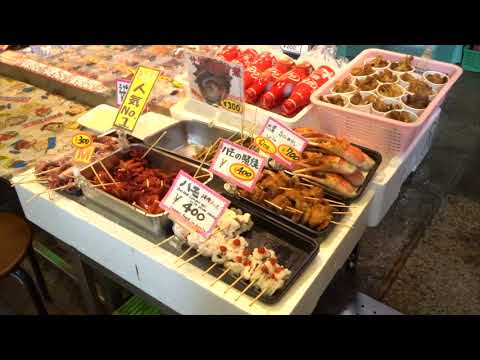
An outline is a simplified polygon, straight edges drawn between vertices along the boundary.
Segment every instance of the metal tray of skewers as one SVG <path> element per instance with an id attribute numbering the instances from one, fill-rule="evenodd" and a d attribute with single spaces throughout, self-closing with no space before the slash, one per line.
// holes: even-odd
<path id="1" fill-rule="evenodd" d="M 93 163 L 80 172 L 80 187 L 86 199 L 112 212 L 124 221 L 133 223 L 149 233 L 162 237 L 167 235 L 166 229 L 172 226 L 171 221 L 159 206 L 160 201 L 166 193 L 179 170 L 183 170 L 193 175 L 199 167 L 182 159 L 176 158 L 155 149 L 151 149 L 142 161 L 141 157 L 148 149 L 144 144 L 132 144 L 127 148 L 118 150 L 106 157 Z M 197 174 L 197 178 L 206 184 L 213 178 L 213 174 L 202 168 Z"/>
<path id="2" fill-rule="evenodd" d="M 177 261 L 178 267 L 186 263 L 190 263 L 214 276 L 216 280 L 210 284 L 214 286 L 218 280 L 230 285 L 225 294 L 233 287 L 242 292 L 236 299 L 245 294 L 263 303 L 272 304 L 279 301 L 300 276 L 317 254 L 319 250 L 319 244 L 292 228 L 281 227 L 255 210 L 248 209 L 240 202 L 233 199 L 230 209 L 224 214 L 217 231 L 214 231 L 210 238 L 206 239 L 195 233 L 191 233 L 177 223 L 173 228 L 176 237 L 186 241 L 181 245 L 183 263 Z M 236 252 L 234 249 L 236 240 L 238 248 Z"/>

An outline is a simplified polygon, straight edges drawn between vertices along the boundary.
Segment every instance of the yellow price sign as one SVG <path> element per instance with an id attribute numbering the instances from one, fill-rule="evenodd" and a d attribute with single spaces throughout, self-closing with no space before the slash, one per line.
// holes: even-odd
<path id="1" fill-rule="evenodd" d="M 93 155 L 95 149 L 94 145 L 86 148 L 77 148 L 74 155 L 74 162 L 89 164 Z"/>
<path id="2" fill-rule="evenodd" d="M 277 150 L 275 144 L 270 140 L 264 137 L 260 136 L 255 138 L 255 142 L 256 144 L 260 149 L 266 153 L 270 154 L 270 155 L 275 153 Z"/>
<path id="3" fill-rule="evenodd" d="M 223 101 L 222 99 L 221 105 L 223 108 L 227 110 L 235 113 L 239 113 L 243 112 L 243 108 L 242 104 L 238 101 L 233 99 L 224 99 Z"/>
<path id="4" fill-rule="evenodd" d="M 75 135 L 72 137 L 72 145 L 77 148 L 86 148 L 92 145 L 92 139 L 90 135 L 84 133 L 80 133 Z"/>
<path id="5" fill-rule="evenodd" d="M 140 116 L 143 112 L 154 85 L 159 75 L 159 70 L 149 68 L 140 66 L 137 70 L 122 104 L 119 109 L 114 122 L 114 126 L 130 131 L 133 131 Z"/>

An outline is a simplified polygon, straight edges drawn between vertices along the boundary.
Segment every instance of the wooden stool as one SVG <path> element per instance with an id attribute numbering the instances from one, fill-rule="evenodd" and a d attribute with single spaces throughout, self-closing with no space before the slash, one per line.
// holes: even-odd
<path id="1" fill-rule="evenodd" d="M 46 300 L 50 301 L 47 289 L 37 261 L 36 261 L 32 245 L 32 232 L 30 226 L 21 218 L 16 215 L 9 213 L 0 213 L 0 280 L 4 277 L 10 276 L 17 280 L 28 292 L 33 301 L 37 311 L 39 314 L 46 315 L 47 313 L 41 297 L 33 281 L 26 271 L 20 268 L 20 264 L 26 256 L 29 258 L 37 282 Z"/>

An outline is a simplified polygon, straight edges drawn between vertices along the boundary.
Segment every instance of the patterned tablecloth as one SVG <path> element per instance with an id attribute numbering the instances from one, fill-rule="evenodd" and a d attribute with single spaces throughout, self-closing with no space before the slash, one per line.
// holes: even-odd
<path id="1" fill-rule="evenodd" d="M 28 84 L 3 77 L 0 77 L 0 177 L 8 179 L 34 165 L 36 161 L 46 156 L 71 150 L 71 139 L 74 133 L 78 132 L 77 118 L 88 109 L 84 106 L 52 94 Z"/>

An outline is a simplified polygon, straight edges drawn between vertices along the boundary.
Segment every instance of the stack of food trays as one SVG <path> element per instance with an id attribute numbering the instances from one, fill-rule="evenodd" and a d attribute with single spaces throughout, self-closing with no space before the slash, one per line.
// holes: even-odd
<path id="1" fill-rule="evenodd" d="M 428 59 L 409 56 L 403 54 L 376 49 L 369 49 L 362 52 L 340 73 L 311 95 L 311 100 L 321 112 L 322 126 L 337 136 L 345 137 L 358 144 L 395 155 L 405 151 L 434 109 L 440 106 L 449 90 L 462 74 L 462 69 L 458 66 Z"/>

